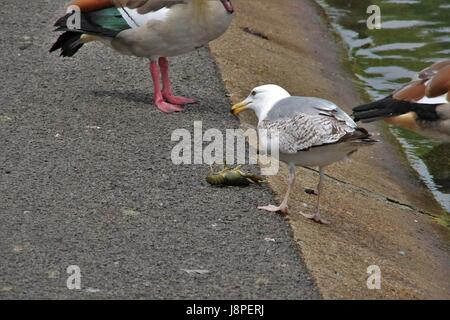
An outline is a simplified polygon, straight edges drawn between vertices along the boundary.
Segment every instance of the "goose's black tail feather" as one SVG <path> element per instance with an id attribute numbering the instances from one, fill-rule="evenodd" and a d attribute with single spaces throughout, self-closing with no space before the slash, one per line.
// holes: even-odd
<path id="1" fill-rule="evenodd" d="M 423 104 L 394 99 L 391 95 L 388 97 L 375 102 L 359 106 L 353 109 L 353 113 L 352 115 L 355 121 L 360 121 L 367 123 L 375 121 L 383 118 L 402 115 L 411 112 L 415 112 L 420 120 L 437 120 L 440 118 L 436 112 L 436 108 L 441 104 Z"/>
<path id="2" fill-rule="evenodd" d="M 84 34 L 98 35 L 106 37 L 115 37 L 118 33 L 124 29 L 129 28 L 125 21 L 117 29 L 111 29 L 105 28 L 98 24 L 96 19 L 102 18 L 102 11 L 94 12 L 81 13 L 80 22 L 81 24 L 79 29 L 72 29 L 68 27 L 68 21 L 72 14 L 68 14 L 60 18 L 54 25 L 56 27 L 55 31 L 63 31 L 63 33 L 49 51 L 53 52 L 61 48 L 61 56 L 66 57 L 71 57 L 83 46 L 83 42 L 81 40 L 81 36 Z M 114 17 L 120 22 L 123 22 L 120 13 L 117 13 Z"/>
<path id="3" fill-rule="evenodd" d="M 81 39 L 82 33 L 77 32 L 67 31 L 60 35 L 58 39 L 55 43 L 50 50 L 51 53 L 61 48 L 61 56 L 66 57 L 70 57 L 74 56 L 77 52 L 83 45 Z"/>

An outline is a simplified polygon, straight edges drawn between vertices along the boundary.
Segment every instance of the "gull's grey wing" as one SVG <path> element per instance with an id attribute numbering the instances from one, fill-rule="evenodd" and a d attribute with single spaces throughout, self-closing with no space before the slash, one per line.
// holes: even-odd
<path id="1" fill-rule="evenodd" d="M 112 0 L 116 5 L 120 7 L 126 7 L 132 9 L 137 9 L 139 14 L 145 14 L 150 12 L 157 11 L 161 9 L 166 7 L 168 8 L 174 5 L 179 4 L 187 3 L 192 0 Z"/>
<path id="2" fill-rule="evenodd" d="M 314 147 L 346 141 L 346 138 L 352 136 L 355 131 L 353 127 L 348 126 L 345 122 L 326 115 L 313 115 L 300 113 L 291 118 L 280 118 L 274 121 L 266 120 L 260 124 L 259 129 L 265 130 L 269 140 L 278 136 L 279 142 L 279 152 L 286 154 L 294 154 L 300 151 L 304 151 Z"/>
<path id="3" fill-rule="evenodd" d="M 336 105 L 328 100 L 312 97 L 301 97 L 293 96 L 281 100 L 274 105 L 266 118 L 267 120 L 272 121 L 283 119 L 291 118 L 299 114 L 304 114 L 313 116 L 317 116 L 319 115 L 331 117 L 344 122 L 350 127 L 357 128 L 357 125 L 349 115 Z"/>

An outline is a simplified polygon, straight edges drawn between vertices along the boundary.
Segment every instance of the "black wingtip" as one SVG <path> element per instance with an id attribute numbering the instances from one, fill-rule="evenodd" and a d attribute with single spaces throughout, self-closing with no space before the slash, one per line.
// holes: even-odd
<path id="1" fill-rule="evenodd" d="M 60 27 L 67 28 L 67 23 L 69 16 L 70 18 L 72 14 L 66 14 L 66 15 L 60 18 L 55 22 L 54 27 Z"/>
<path id="2" fill-rule="evenodd" d="M 395 99 L 391 96 L 390 96 L 381 100 L 353 108 L 353 112 L 352 116 L 356 122 L 361 121 L 365 123 L 373 122 L 384 118 L 402 115 L 411 112 L 415 112 L 419 119 L 428 120 L 436 120 L 440 117 L 436 114 L 436 109 L 439 104 L 425 104 Z"/>
<path id="3" fill-rule="evenodd" d="M 80 40 L 82 34 L 74 32 L 67 31 L 59 36 L 57 40 L 49 50 L 50 53 L 55 51 L 61 48 L 61 52 L 60 56 L 65 57 L 70 57 L 74 56 L 83 45 L 83 44 Z"/>

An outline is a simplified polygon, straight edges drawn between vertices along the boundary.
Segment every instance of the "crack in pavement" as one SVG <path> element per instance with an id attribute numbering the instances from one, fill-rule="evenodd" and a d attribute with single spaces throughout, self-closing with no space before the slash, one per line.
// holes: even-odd
<path id="1" fill-rule="evenodd" d="M 411 204 L 405 203 L 387 196 L 378 192 L 370 190 L 361 186 L 357 186 L 353 184 L 337 178 L 332 176 L 328 174 L 324 174 L 326 178 L 344 185 L 349 186 L 352 190 L 357 191 L 362 194 L 366 196 L 371 197 L 379 201 L 386 202 L 396 206 L 400 208 L 407 209 L 411 211 L 414 211 L 420 214 L 426 215 L 434 218 L 439 217 L 439 215 L 420 209 Z M 319 175 L 319 171 L 316 169 L 305 167 L 304 168 Z"/>

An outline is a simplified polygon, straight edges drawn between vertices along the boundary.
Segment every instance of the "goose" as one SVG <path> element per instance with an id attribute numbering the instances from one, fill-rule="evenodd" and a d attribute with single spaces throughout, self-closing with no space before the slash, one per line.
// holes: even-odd
<path id="1" fill-rule="evenodd" d="M 280 206 L 271 205 L 258 207 L 259 209 L 271 212 L 281 212 L 287 215 L 289 196 L 296 178 L 296 166 L 311 167 L 319 167 L 319 176 L 317 205 L 314 214 L 299 213 L 305 217 L 319 223 L 328 224 L 329 222 L 321 217 L 320 208 L 320 201 L 323 190 L 325 168 L 330 165 L 346 158 L 357 151 L 359 147 L 371 145 L 376 142 L 364 128 L 359 127 L 345 112 L 332 102 L 320 98 L 291 96 L 286 90 L 277 85 L 268 84 L 255 88 L 245 100 L 233 106 L 231 110 L 232 114 L 237 115 L 246 110 L 252 110 L 258 118 L 258 131 L 260 138 L 259 152 L 271 152 L 272 139 L 277 139 L 278 149 L 278 159 L 288 164 L 289 168 L 287 192 Z"/>
<path id="2" fill-rule="evenodd" d="M 353 116 L 356 121 L 360 121 L 367 123 L 382 119 L 389 124 L 407 129 L 429 138 L 450 143 L 450 60 L 446 60 L 435 63 L 422 71 L 409 83 L 384 99 L 353 108 Z"/>
<path id="3" fill-rule="evenodd" d="M 231 23 L 234 16 L 234 9 L 230 0 L 74 0 L 69 3 L 69 8 L 76 8 L 55 22 L 56 30 L 63 32 L 51 48 L 50 52 L 60 50 L 61 56 L 66 57 L 74 56 L 83 45 L 90 42 L 97 41 L 112 48 L 121 54 L 150 59 L 150 73 L 153 81 L 154 91 L 154 105 L 163 112 L 168 113 L 183 111 L 181 105 L 195 103 L 196 100 L 174 96 L 169 76 L 169 67 L 168 58 L 188 53 L 207 44 L 225 33 Z M 72 23 L 76 20 L 78 14 L 79 24 Z"/>

